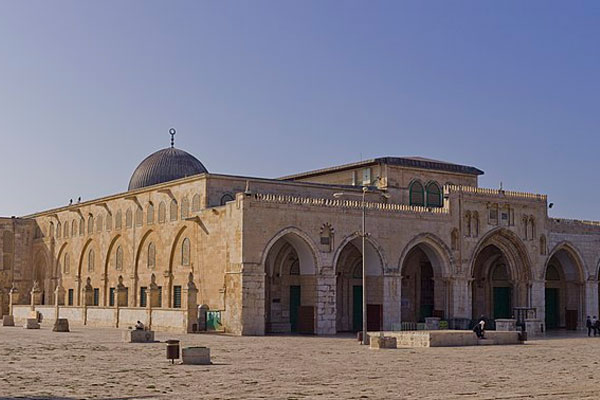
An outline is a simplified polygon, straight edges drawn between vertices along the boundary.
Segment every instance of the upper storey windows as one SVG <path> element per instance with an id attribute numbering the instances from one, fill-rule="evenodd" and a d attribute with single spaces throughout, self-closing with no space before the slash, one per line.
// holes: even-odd
<path id="1" fill-rule="evenodd" d="M 441 188 L 436 182 L 432 181 L 424 186 L 420 181 L 416 180 L 409 185 L 409 204 L 414 206 L 433 207 L 442 207 L 443 205 Z"/>

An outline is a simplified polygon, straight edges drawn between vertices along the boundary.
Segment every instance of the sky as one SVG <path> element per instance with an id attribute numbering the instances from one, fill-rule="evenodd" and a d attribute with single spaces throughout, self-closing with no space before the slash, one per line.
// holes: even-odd
<path id="1" fill-rule="evenodd" d="M 420 156 L 474 166 L 486 171 L 479 181 L 482 186 L 547 194 L 555 217 L 600 220 L 598 173 L 600 165 L 600 2 L 596 1 L 292 1 L 56 1 L 0 0 L 0 216 L 23 215 L 68 204 L 70 198 L 87 200 L 126 191 L 132 171 L 148 154 L 169 145 L 168 128 L 177 128 L 176 146 L 194 154 L 211 172 L 263 177 L 273 177 L 381 156 Z"/>

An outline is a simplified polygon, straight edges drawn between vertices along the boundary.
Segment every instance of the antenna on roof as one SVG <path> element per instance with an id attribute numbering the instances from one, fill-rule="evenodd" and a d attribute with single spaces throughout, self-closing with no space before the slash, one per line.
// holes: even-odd
<path id="1" fill-rule="evenodd" d="M 171 136 L 171 148 L 175 147 L 174 146 L 175 140 L 174 142 L 174 137 L 176 133 L 176 132 L 175 128 L 171 128 L 169 129 L 169 133 Z"/>

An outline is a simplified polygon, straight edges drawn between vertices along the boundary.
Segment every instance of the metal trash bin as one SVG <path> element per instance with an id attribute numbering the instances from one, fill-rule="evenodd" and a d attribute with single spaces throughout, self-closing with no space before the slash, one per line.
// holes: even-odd
<path id="1" fill-rule="evenodd" d="M 167 345 L 167 359 L 170 359 L 172 364 L 174 364 L 174 360 L 180 358 L 180 341 L 178 340 L 168 340 L 166 341 Z"/>

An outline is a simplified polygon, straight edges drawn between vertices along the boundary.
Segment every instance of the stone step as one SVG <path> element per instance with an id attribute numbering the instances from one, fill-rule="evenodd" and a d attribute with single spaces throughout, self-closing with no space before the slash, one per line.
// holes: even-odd
<path id="1" fill-rule="evenodd" d="M 492 339 L 478 339 L 478 345 L 495 345 L 495 341 Z"/>

